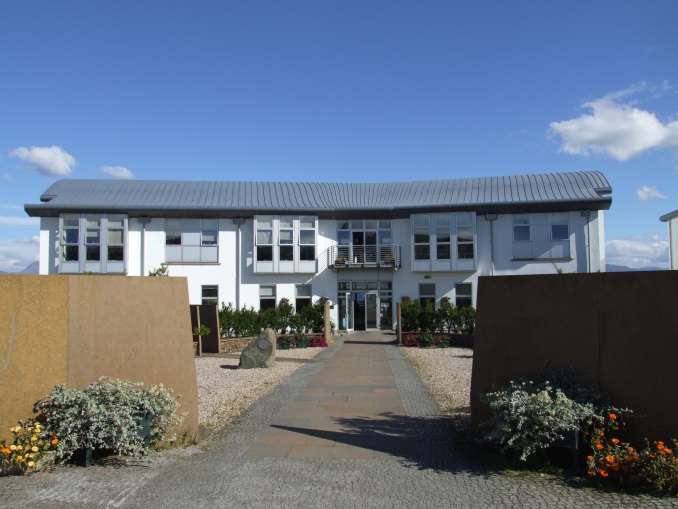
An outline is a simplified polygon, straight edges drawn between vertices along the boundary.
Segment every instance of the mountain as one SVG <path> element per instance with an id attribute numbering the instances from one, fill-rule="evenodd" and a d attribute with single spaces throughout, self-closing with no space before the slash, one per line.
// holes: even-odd
<path id="1" fill-rule="evenodd" d="M 606 272 L 616 272 L 639 271 L 653 271 L 668 270 L 668 269 L 657 267 L 651 267 L 631 268 L 626 266 L 610 264 L 606 264 Z"/>
<path id="2" fill-rule="evenodd" d="M 17 274 L 39 274 L 39 262 L 35 261 Z"/>

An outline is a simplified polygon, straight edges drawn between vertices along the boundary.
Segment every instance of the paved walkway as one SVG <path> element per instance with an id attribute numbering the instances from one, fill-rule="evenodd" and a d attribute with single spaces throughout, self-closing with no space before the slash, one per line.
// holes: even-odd
<path id="1" fill-rule="evenodd" d="M 390 338 L 374 334 L 355 334 L 341 338 L 264 397 L 223 434 L 198 447 L 167 452 L 136 462 L 87 468 L 59 467 L 52 473 L 0 478 L 0 508 L 73 508 L 369 508 L 510 507 L 514 508 L 575 507 L 678 507 L 677 499 L 634 497 L 582 488 L 573 480 L 488 471 L 464 458 L 453 446 L 454 422 L 445 417 L 397 347 L 387 344 Z"/>

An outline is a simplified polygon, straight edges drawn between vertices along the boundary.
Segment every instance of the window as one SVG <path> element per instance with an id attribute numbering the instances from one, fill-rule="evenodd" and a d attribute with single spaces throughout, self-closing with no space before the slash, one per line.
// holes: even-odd
<path id="1" fill-rule="evenodd" d="M 201 300 L 203 305 L 211 305 L 218 304 L 218 286 L 202 286 L 202 296 Z"/>
<path id="2" fill-rule="evenodd" d="M 293 216 L 280 216 L 279 223 L 279 253 L 280 261 L 294 261 L 294 231 L 293 227 L 294 225 Z"/>
<path id="3" fill-rule="evenodd" d="M 109 215 L 107 225 L 107 259 L 110 261 L 115 261 L 120 262 L 124 261 L 124 216 L 120 215 Z"/>
<path id="4" fill-rule="evenodd" d="M 517 260 L 550 259 L 561 259 L 570 257 L 570 244 L 569 213 L 542 213 L 513 215 L 513 258 Z"/>
<path id="5" fill-rule="evenodd" d="M 165 219 L 165 252 L 166 262 L 191 263 L 216 263 L 218 259 L 218 219 Z"/>
<path id="6" fill-rule="evenodd" d="M 260 286 L 260 309 L 274 309 L 276 306 L 276 291 L 275 286 Z"/>
<path id="7" fill-rule="evenodd" d="M 473 214 L 468 212 L 461 212 L 456 214 L 457 252 L 457 257 L 459 260 L 466 259 L 474 259 L 474 244 L 473 221 Z"/>
<path id="8" fill-rule="evenodd" d="M 105 273 L 119 273 L 124 272 L 126 215 L 63 214 L 60 219 L 60 254 L 61 259 L 60 272 L 65 273 L 80 273 L 84 272 Z"/>
<path id="9" fill-rule="evenodd" d="M 316 242 L 315 217 L 311 216 L 300 216 L 299 223 L 299 234 L 300 256 L 300 260 L 305 261 L 315 261 L 315 246 Z"/>
<path id="10" fill-rule="evenodd" d="M 413 220 L 414 250 L 414 256 L 415 260 L 430 260 L 430 242 L 429 223 L 430 219 L 428 214 L 417 214 L 412 216 Z"/>
<path id="11" fill-rule="evenodd" d="M 435 284 L 419 284 L 419 296 L 420 304 L 423 306 L 431 305 L 435 308 L 436 297 L 435 294 Z"/>
<path id="12" fill-rule="evenodd" d="M 79 261 L 79 215 L 64 215 L 62 219 L 62 232 L 61 241 L 62 261 Z"/>
<path id="13" fill-rule="evenodd" d="M 451 256 L 451 250 L 450 246 L 451 238 L 451 221 L 449 213 L 439 213 L 435 215 L 436 227 L 436 256 L 438 260 L 450 260 Z"/>
<path id="14" fill-rule="evenodd" d="M 272 216 L 257 216 L 256 221 L 257 226 L 256 233 L 256 241 L 257 261 L 273 261 L 273 220 Z"/>
<path id="15" fill-rule="evenodd" d="M 296 313 L 300 313 L 303 308 L 311 305 L 312 295 L 311 285 L 296 285 L 296 292 L 295 309 Z"/>
<path id="16" fill-rule="evenodd" d="M 472 306 L 472 283 L 455 283 L 455 295 L 456 299 L 455 303 L 458 308 Z"/>

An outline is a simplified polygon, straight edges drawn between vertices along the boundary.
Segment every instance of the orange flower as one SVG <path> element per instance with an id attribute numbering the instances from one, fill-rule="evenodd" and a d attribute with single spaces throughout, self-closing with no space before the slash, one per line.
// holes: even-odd
<path id="1" fill-rule="evenodd" d="M 57 437 L 56 439 L 55 437 L 51 442 L 52 445 L 57 445 L 58 441 Z"/>
<path id="2" fill-rule="evenodd" d="M 604 448 L 601 444 L 597 444 L 596 447 L 597 450 L 600 450 Z"/>
<path id="3" fill-rule="evenodd" d="M 618 471 L 620 469 L 620 465 L 618 463 L 614 463 L 612 466 L 612 468 L 616 471 Z"/>
<path id="4" fill-rule="evenodd" d="M 586 458 L 590 461 L 591 461 L 593 460 L 593 456 L 590 455 Z"/>
<path id="5" fill-rule="evenodd" d="M 596 472 L 593 470 L 589 470 L 588 469 L 587 474 L 592 476 L 595 475 Z"/>
<path id="6" fill-rule="evenodd" d="M 608 472 L 602 469 L 598 469 L 598 473 L 603 477 L 607 477 L 608 476 Z"/>
<path id="7" fill-rule="evenodd" d="M 615 444 L 615 445 L 619 443 L 619 439 L 615 438 L 614 438 L 610 441 L 613 441 L 611 442 Z"/>
<path id="8" fill-rule="evenodd" d="M 615 458 L 613 456 L 609 455 L 607 455 L 606 458 L 605 458 L 608 463 L 613 463 Z"/>
<path id="9" fill-rule="evenodd" d="M 656 458 L 656 455 L 652 453 L 651 454 L 650 452 L 649 457 L 653 459 Z"/>
<path id="10" fill-rule="evenodd" d="M 628 448 L 627 446 L 627 451 L 630 452 L 634 452 L 634 448 L 630 446 Z"/>
<path id="11" fill-rule="evenodd" d="M 612 420 L 616 420 L 617 418 L 616 414 L 612 413 L 611 414 L 610 412 L 609 417 Z"/>

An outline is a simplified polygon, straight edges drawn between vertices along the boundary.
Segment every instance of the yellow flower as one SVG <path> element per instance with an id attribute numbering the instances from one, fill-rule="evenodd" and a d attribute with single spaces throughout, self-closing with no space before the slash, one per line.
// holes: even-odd
<path id="1" fill-rule="evenodd" d="M 17 450 L 17 446 L 13 444 L 11 446 L 10 444 L 10 449 L 13 451 Z"/>
<path id="2" fill-rule="evenodd" d="M 33 446 L 31 450 L 34 452 L 38 452 L 39 448 L 37 446 Z"/>
<path id="3" fill-rule="evenodd" d="M 23 461 L 23 457 L 20 455 L 18 456 L 17 457 L 17 461 Z"/>
<path id="4" fill-rule="evenodd" d="M 29 467 L 33 468 L 35 465 L 36 464 L 32 461 L 29 461 L 28 464 Z"/>
<path id="5" fill-rule="evenodd" d="M 31 442 L 35 442 L 37 439 L 37 437 L 36 436 L 32 436 L 30 439 Z"/>

